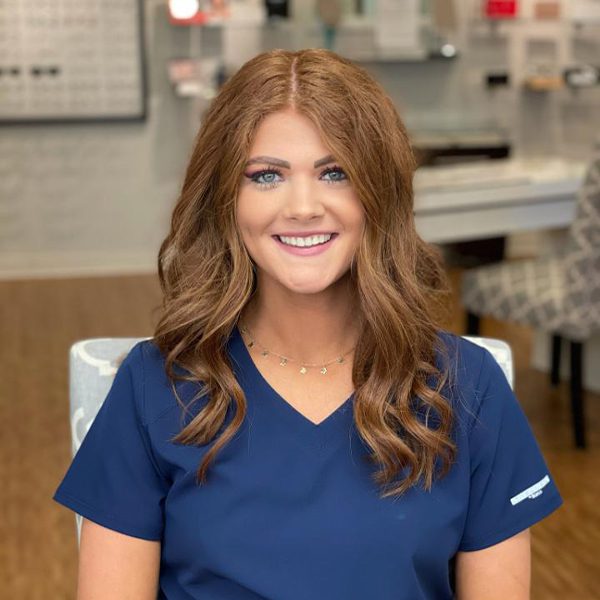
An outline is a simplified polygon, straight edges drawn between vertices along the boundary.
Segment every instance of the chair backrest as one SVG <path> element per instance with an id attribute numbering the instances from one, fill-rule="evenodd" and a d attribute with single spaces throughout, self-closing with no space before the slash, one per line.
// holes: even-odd
<path id="1" fill-rule="evenodd" d="M 597 300 L 600 296 L 600 137 L 596 144 L 594 154 L 588 166 L 583 183 L 578 193 L 574 220 L 569 227 L 568 238 L 564 253 L 566 284 L 565 311 L 569 316 L 569 321 L 573 323 L 576 337 L 587 337 L 600 328 L 600 304 Z"/>
<path id="2" fill-rule="evenodd" d="M 73 344 L 70 349 L 69 377 L 70 395 L 70 414 L 72 449 L 73 456 L 77 452 L 109 390 L 120 362 L 136 343 L 150 338 L 93 338 L 79 341 Z M 467 339 L 489 350 L 502 368 L 511 386 L 513 385 L 513 375 L 512 354 L 510 346 L 504 341 L 491 338 L 463 336 Z M 76 514 L 76 522 L 78 542 L 80 537 L 82 517 Z"/>

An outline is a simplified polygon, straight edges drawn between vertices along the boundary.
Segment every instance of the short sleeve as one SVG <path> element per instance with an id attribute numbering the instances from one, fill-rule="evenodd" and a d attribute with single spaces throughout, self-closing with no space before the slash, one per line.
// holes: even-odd
<path id="1" fill-rule="evenodd" d="M 459 551 L 469 551 L 482 549 L 500 542 L 524 530 L 545 517 L 562 505 L 563 501 L 552 477 L 525 415 L 500 366 L 488 350 L 483 348 L 484 353 L 480 377 L 479 405 L 475 407 L 474 421 L 469 430 L 470 486 L 467 516 Z"/>
<path id="2" fill-rule="evenodd" d="M 95 418 L 54 495 L 53 499 L 86 518 L 106 527 L 131 536 L 151 540 L 161 540 L 164 520 L 164 502 L 169 486 L 167 480 L 161 474 L 153 457 L 151 443 L 141 409 L 143 405 L 143 357 L 138 343 L 129 353 L 119 367 L 109 391 Z"/>

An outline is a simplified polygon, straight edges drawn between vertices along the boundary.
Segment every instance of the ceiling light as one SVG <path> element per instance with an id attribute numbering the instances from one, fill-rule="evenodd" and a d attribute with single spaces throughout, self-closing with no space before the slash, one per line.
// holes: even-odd
<path id="1" fill-rule="evenodd" d="M 171 17 L 175 19 L 191 19 L 199 10 L 199 0 L 169 0 L 168 4 Z"/>

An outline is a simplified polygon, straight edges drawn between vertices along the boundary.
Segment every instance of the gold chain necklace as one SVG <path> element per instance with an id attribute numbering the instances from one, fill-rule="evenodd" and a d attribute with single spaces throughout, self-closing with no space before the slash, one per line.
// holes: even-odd
<path id="1" fill-rule="evenodd" d="M 279 354 L 269 350 L 256 341 L 246 327 L 239 325 L 239 330 L 247 334 L 250 340 L 247 344 L 248 348 L 253 347 L 256 343 L 261 349 L 261 355 L 267 357 L 270 353 L 276 356 L 280 359 L 279 366 L 286 366 L 288 362 L 299 362 L 299 361 Z M 351 352 L 355 347 L 354 345 L 351 349 L 337 358 L 324 364 L 313 364 L 302 362 L 299 371 L 303 375 L 307 373 L 308 369 L 317 367 L 322 375 L 328 374 L 327 366 L 333 363 L 341 364 L 346 362 L 344 357 Z"/>

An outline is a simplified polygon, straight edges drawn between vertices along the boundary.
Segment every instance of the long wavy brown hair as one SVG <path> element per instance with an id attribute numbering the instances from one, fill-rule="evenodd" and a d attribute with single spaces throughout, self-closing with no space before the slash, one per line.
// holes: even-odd
<path id="1" fill-rule="evenodd" d="M 414 222 L 412 178 L 416 165 L 407 132 L 389 96 L 367 71 L 333 52 L 322 49 L 291 51 L 278 49 L 259 54 L 244 64 L 223 86 L 204 115 L 171 220 L 170 230 L 159 249 L 158 268 L 163 298 L 153 340 L 165 358 L 165 369 L 184 417 L 192 404 L 207 395 L 207 403 L 172 440 L 177 443 L 203 445 L 213 441 L 196 472 L 198 484 L 205 482 L 210 462 L 237 432 L 246 415 L 247 401 L 230 365 L 226 344 L 256 286 L 253 264 L 234 220 L 238 187 L 257 126 L 266 115 L 290 107 L 311 119 L 354 187 L 366 212 L 366 226 L 353 266 L 362 325 L 352 366 L 355 426 L 371 452 L 367 458 L 380 466 L 373 477 L 385 496 L 400 495 L 419 482 L 429 491 L 434 480 L 447 474 L 457 452 L 451 434 L 454 418 L 451 402 L 441 394 L 449 375 L 447 350 L 437 334 L 448 314 L 449 287 L 440 250 L 419 238 Z M 175 380 L 197 381 L 199 392 L 185 405 L 176 389 Z M 218 437 L 232 401 L 236 412 Z M 176 374 L 174 366 L 182 367 L 185 371 Z M 444 360 L 436 365 L 436 354 Z"/>

